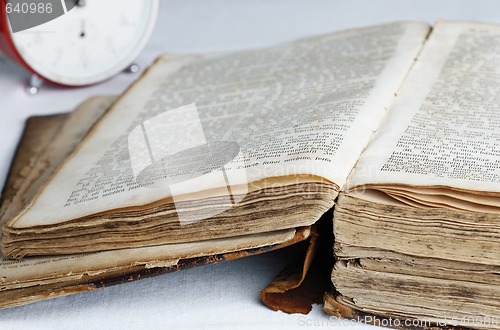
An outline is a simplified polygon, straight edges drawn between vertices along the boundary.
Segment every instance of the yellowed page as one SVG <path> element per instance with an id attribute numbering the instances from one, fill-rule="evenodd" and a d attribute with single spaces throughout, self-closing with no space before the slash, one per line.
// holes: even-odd
<path id="1" fill-rule="evenodd" d="M 394 92 L 404 79 L 428 32 L 428 26 L 418 23 L 396 23 L 313 38 L 273 48 L 205 58 L 195 57 L 162 57 L 148 71 L 112 108 L 27 209 L 9 222 L 10 226 L 19 227 L 54 224 L 122 207 L 147 204 L 168 197 L 172 193 L 161 187 L 144 187 L 136 182 L 135 171 L 137 167 L 131 166 L 130 136 L 138 137 L 132 145 L 133 150 L 140 150 L 142 132 L 161 135 L 159 131 L 149 130 L 149 121 L 181 107 L 194 118 L 198 117 L 204 132 L 203 139 L 215 141 L 231 141 L 239 144 L 240 152 L 227 166 L 243 173 L 247 182 L 269 177 L 296 174 L 308 174 L 321 176 L 339 185 L 344 183 L 348 174 L 392 100 Z M 188 183 L 205 189 L 220 184 L 213 179 L 218 173 Z M 150 157 L 156 149 L 175 147 L 176 143 L 163 143 L 148 144 Z M 188 125 L 184 135 L 190 139 L 196 136 L 197 125 Z M 183 131 L 171 125 L 168 130 L 182 137 Z M 139 159 L 148 157 L 148 149 L 142 149 Z M 179 190 L 184 193 L 187 185 L 181 185 Z M 178 121 L 184 120 L 181 112 Z"/>
<path id="2" fill-rule="evenodd" d="M 218 239 L 182 244 L 171 244 L 159 246 L 62 256 L 25 258 L 21 260 L 9 260 L 0 255 L 0 298 L 4 299 L 3 291 L 52 283 L 66 283 L 79 280 L 88 281 L 95 275 L 112 272 L 124 273 L 137 265 L 145 268 L 156 267 L 165 267 L 175 265 L 179 259 L 191 258 L 256 248 L 288 242 L 293 238 L 303 239 L 309 236 L 309 231 L 306 227 L 296 236 L 296 231 L 292 229 L 225 239 Z M 0 210 L 0 225 L 4 222 L 10 213 L 16 212 L 34 193 L 55 168 L 79 142 L 94 123 L 117 98 L 112 96 L 91 97 L 70 114 L 30 118 L 18 149 L 2 195 L 3 201 Z"/>
<path id="3" fill-rule="evenodd" d="M 184 259 L 256 248 L 278 244 L 294 239 L 295 229 L 286 230 L 255 235 L 246 235 L 233 238 L 209 240 L 189 243 L 171 244 L 148 247 L 88 253 L 54 257 L 34 257 L 18 260 L 0 259 L 0 284 L 7 289 L 23 287 L 46 283 L 63 282 L 80 278 L 85 275 L 92 276 L 97 274 L 134 266 L 143 265 L 147 268 L 158 267 L 164 267 L 175 265 L 179 259 Z"/>
<path id="4" fill-rule="evenodd" d="M 450 187 L 462 193 L 466 191 L 489 192 L 489 196 L 500 194 L 500 26 L 476 23 L 452 22 L 438 22 L 430 38 L 402 88 L 387 118 L 361 157 L 348 181 L 346 190 L 366 185 L 379 187 L 403 184 L 420 187 Z M 498 201 L 494 202 L 471 196 L 468 200 L 487 205 L 498 205 Z"/>

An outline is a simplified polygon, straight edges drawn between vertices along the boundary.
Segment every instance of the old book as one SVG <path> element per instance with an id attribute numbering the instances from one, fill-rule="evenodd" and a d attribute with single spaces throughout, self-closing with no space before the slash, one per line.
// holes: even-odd
<path id="1" fill-rule="evenodd" d="M 69 255 L 25 258 L 21 260 L 11 260 L 0 257 L 0 271 L 2 284 L 0 290 L 0 307 L 9 307 L 80 292 L 87 291 L 205 264 L 228 260 L 265 252 L 284 247 L 307 239 L 311 233 L 311 227 L 302 228 L 235 237 L 195 242 Z M 38 186 L 43 184 L 47 177 L 81 140 L 90 127 L 117 98 L 105 96 L 91 98 L 70 114 L 35 117 L 29 119 L 12 165 L 2 196 L 3 202 L 0 215 L 12 204 L 23 203 Z"/>
<path id="2" fill-rule="evenodd" d="M 326 296 L 325 309 L 334 314 L 341 314 L 366 322 L 394 327 L 421 327 L 425 328 L 453 326 L 469 328 L 500 329 L 500 136 L 500 27 L 486 24 L 458 23 L 438 23 L 402 87 L 387 117 L 358 161 L 337 201 L 334 213 L 335 254 L 338 259 L 331 275 L 336 291 Z"/>
<path id="3" fill-rule="evenodd" d="M 338 259 L 331 275 L 336 291 L 326 298 L 325 309 L 333 314 L 354 317 L 367 314 L 375 321 L 397 319 L 399 323 L 391 326 L 427 326 L 403 322 L 429 322 L 429 326 L 498 327 L 499 307 L 498 276 L 500 267 L 499 214 L 500 177 L 499 122 L 497 97 L 500 27 L 488 24 L 440 22 L 432 29 L 425 24 L 408 22 L 383 25 L 307 39 L 271 48 L 223 55 L 162 57 L 127 92 L 118 99 L 39 189 L 27 189 L 25 198 L 4 208 L 2 248 L 7 257 L 60 255 L 132 249 L 234 239 L 310 226 L 335 205 L 334 216 L 335 255 Z M 279 280 L 269 294 L 281 290 Z"/>

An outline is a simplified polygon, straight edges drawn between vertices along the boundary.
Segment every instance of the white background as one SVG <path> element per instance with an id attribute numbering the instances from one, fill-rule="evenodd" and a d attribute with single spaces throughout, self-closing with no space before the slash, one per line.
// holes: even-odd
<path id="1" fill-rule="evenodd" d="M 340 323 L 330 319 L 317 305 L 308 316 L 286 314 L 269 310 L 260 303 L 258 293 L 277 274 L 292 255 L 289 250 L 276 252 L 221 264 L 206 266 L 100 290 L 37 303 L 22 307 L 0 310 L 0 329 L 172 329 L 262 329 L 343 328 L 370 328 L 366 326 Z M 184 53 L 232 50 L 270 45 L 306 36 L 390 21 L 411 20 L 433 22 L 440 18 L 495 22 L 500 23 L 500 1 L 418 0 L 352 0 L 348 1 L 304 0 L 260 1 L 240 0 L 227 1 L 219 0 L 161 0 L 160 13 L 155 31 L 148 45 L 137 61 L 143 68 L 161 53 Z M 28 96 L 23 89 L 28 76 L 24 71 L 0 59 L 0 186 L 2 186 L 25 120 L 28 116 L 69 111 L 86 98 L 98 94 L 116 94 L 122 92 L 137 75 L 122 74 L 100 85 L 77 89 L 63 89 L 47 86 L 37 96 Z"/>

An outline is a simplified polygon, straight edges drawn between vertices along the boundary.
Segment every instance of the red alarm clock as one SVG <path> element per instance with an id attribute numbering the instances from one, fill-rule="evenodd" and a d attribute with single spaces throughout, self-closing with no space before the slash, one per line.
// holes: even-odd
<path id="1" fill-rule="evenodd" d="M 152 32 L 158 11 L 159 0 L 75 0 L 55 1 L 21 0 L 0 0 L 0 51 L 14 61 L 36 76 L 56 84 L 66 86 L 80 86 L 92 84 L 105 80 L 120 72 L 129 66 L 144 47 Z M 32 18 L 53 14 L 60 9 L 60 15 L 46 22 L 23 30 L 22 25 L 31 22 L 25 17 Z M 15 18 L 17 25 L 12 24 Z"/>

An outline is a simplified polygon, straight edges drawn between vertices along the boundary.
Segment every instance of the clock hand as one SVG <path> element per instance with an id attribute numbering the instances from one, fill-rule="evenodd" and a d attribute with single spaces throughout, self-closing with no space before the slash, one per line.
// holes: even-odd
<path id="1" fill-rule="evenodd" d="M 84 38 L 86 34 L 85 31 L 86 30 L 85 27 L 85 20 L 81 20 L 81 30 L 80 37 L 83 38 Z"/>
<path id="2" fill-rule="evenodd" d="M 86 34 L 85 31 L 85 22 L 83 19 L 81 22 L 81 30 L 80 37 L 83 38 L 84 38 Z M 77 7 L 84 7 L 86 4 L 86 0 L 75 0 L 75 3 Z"/>

